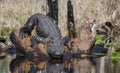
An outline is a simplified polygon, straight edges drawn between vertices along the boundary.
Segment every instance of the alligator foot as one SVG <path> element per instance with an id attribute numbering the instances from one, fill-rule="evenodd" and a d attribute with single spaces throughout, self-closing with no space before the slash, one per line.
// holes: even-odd
<path id="1" fill-rule="evenodd" d="M 70 37 L 67 37 L 67 36 L 63 38 L 63 44 L 67 46 L 71 52 L 72 49 L 72 46 L 70 41 Z"/>
<path id="2" fill-rule="evenodd" d="M 22 28 L 21 27 L 19 34 L 19 39 L 21 39 L 25 38 L 29 36 L 28 33 L 24 32 Z"/>
<path id="3" fill-rule="evenodd" d="M 72 58 L 72 54 L 69 52 L 65 53 L 64 53 L 62 58 L 64 59 L 62 60 L 70 60 Z"/>
<path id="4" fill-rule="evenodd" d="M 47 43 L 48 42 L 48 38 L 45 38 L 37 36 L 33 36 L 31 39 L 32 47 L 31 51 L 34 51 L 37 47 L 39 42 L 40 43 Z"/>

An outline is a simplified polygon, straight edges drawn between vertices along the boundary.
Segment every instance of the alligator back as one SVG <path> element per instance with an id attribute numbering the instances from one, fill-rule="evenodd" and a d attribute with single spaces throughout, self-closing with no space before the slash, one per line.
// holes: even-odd
<path id="1" fill-rule="evenodd" d="M 37 33 L 39 36 L 44 37 L 51 36 L 52 38 L 56 37 L 55 38 L 59 37 L 58 38 L 62 37 L 61 36 L 60 30 L 55 20 L 52 18 L 48 16 L 46 16 L 42 14 L 36 14 L 32 16 L 31 16 L 29 20 L 32 20 L 30 19 L 34 18 L 32 19 L 37 18 L 37 28 L 36 26 Z M 29 22 L 29 21 L 28 20 L 28 22 Z"/>

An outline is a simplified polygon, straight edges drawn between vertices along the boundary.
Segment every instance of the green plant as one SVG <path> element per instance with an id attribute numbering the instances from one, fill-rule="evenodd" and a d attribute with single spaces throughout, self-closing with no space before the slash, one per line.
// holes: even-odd
<path id="1" fill-rule="evenodd" d="M 120 52 L 112 52 L 112 63 L 115 64 L 120 60 Z"/>
<path id="2" fill-rule="evenodd" d="M 4 36 L 8 38 L 9 34 L 11 30 L 10 28 L 6 27 L 2 28 L 1 31 L 0 36 Z"/>
<path id="3" fill-rule="evenodd" d="M 110 42 L 110 40 L 105 41 L 103 40 L 102 39 L 103 35 L 97 34 L 95 40 L 95 44 L 104 44 L 106 46 L 110 46 L 114 47 L 118 44 L 120 44 L 115 42 Z M 120 48 L 115 51 L 111 53 L 112 63 L 115 64 L 120 60 Z"/>
<path id="4" fill-rule="evenodd" d="M 103 35 L 101 35 L 97 34 L 95 38 L 95 44 L 100 44 L 105 42 L 102 40 Z"/>

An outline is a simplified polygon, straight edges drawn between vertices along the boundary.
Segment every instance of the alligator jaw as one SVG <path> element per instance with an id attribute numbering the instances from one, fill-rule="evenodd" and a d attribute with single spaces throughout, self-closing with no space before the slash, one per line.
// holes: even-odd
<path id="1" fill-rule="evenodd" d="M 53 58 L 62 58 L 62 55 L 57 55 L 51 54 L 49 55 Z"/>

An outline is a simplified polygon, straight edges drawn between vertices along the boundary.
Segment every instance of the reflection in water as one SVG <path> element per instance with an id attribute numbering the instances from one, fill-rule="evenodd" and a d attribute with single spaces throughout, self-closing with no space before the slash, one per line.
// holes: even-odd
<path id="1" fill-rule="evenodd" d="M 93 64 L 92 59 L 86 58 L 82 59 L 78 59 L 64 60 L 65 61 L 57 59 L 51 60 L 43 60 L 45 61 L 41 60 L 43 61 L 37 59 L 31 60 L 30 60 L 25 57 L 19 57 L 11 61 L 10 65 L 10 69 L 11 73 L 94 73 L 94 71 L 92 71 L 92 68 L 94 68 Z"/>
<path id="2" fill-rule="evenodd" d="M 85 58 L 86 59 L 82 59 L 76 60 L 78 59 L 73 60 L 73 64 L 72 62 L 73 66 L 72 64 L 73 68 L 73 73 L 92 73 L 92 69 L 93 67 L 91 61 L 89 59 Z"/>
<path id="3" fill-rule="evenodd" d="M 0 73 L 11 73 L 9 70 L 9 65 L 12 59 L 16 57 L 14 56 L 7 56 L 3 59 L 0 59 Z"/>
<path id="4" fill-rule="evenodd" d="M 22 57 L 18 57 L 18 58 L 12 60 L 10 64 L 10 69 L 11 73 L 35 73 L 40 70 L 40 71 L 44 70 L 45 64 L 48 62 L 46 61 L 40 61 L 35 59 L 33 60 L 32 61 L 23 56 Z M 43 73 L 44 73 L 44 72 L 43 71 Z"/>

